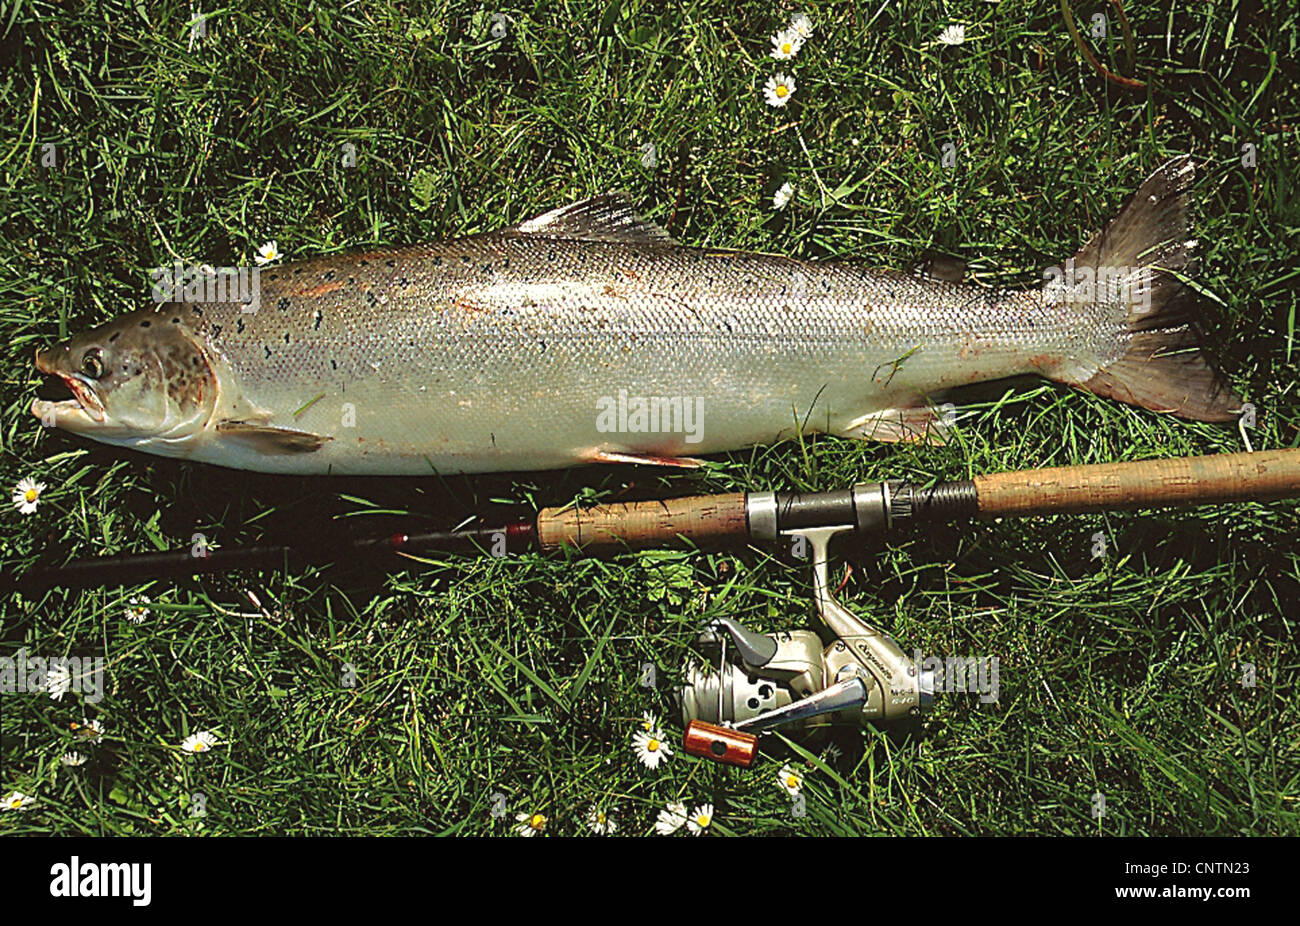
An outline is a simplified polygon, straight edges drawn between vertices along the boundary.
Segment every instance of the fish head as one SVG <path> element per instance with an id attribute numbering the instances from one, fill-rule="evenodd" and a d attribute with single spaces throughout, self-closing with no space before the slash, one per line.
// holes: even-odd
<path id="1" fill-rule="evenodd" d="M 190 329 L 178 307 L 168 304 L 135 312 L 50 347 L 36 350 L 35 365 L 47 380 L 30 411 L 46 425 L 62 428 L 107 443 L 146 448 L 157 453 L 182 456 L 185 446 L 203 432 L 216 407 L 219 393 L 217 376 L 201 337 Z"/>

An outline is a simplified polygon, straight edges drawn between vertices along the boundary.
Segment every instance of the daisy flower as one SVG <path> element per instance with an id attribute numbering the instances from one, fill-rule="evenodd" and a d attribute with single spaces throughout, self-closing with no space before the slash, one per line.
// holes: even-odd
<path id="1" fill-rule="evenodd" d="M 209 751 L 217 742 L 215 735 L 208 731 L 201 731 L 187 737 L 181 745 L 181 749 L 187 753 L 201 753 Z"/>
<path id="2" fill-rule="evenodd" d="M 789 29 L 799 36 L 800 40 L 807 40 L 813 33 L 813 27 L 810 19 L 806 14 L 801 12 L 795 15 L 791 21 Z"/>
<path id="3" fill-rule="evenodd" d="M 46 688 L 50 698 L 54 700 L 60 700 L 71 688 L 71 674 L 68 668 L 62 665 L 56 665 L 47 672 L 46 683 Z"/>
<path id="4" fill-rule="evenodd" d="M 782 209 L 788 204 L 794 193 L 794 187 L 787 181 L 776 191 L 773 197 L 773 208 L 778 211 Z"/>
<path id="5" fill-rule="evenodd" d="M 531 837 L 543 833 L 547 823 L 547 818 L 539 813 L 530 814 L 521 812 L 516 815 L 517 825 L 515 829 L 518 836 Z"/>
<path id="6" fill-rule="evenodd" d="M 659 727 L 659 719 L 658 715 L 652 712 L 643 713 L 640 727 L 647 733 L 655 732 Z"/>
<path id="7" fill-rule="evenodd" d="M 712 804 L 705 804 L 694 809 L 686 824 L 690 833 L 697 836 L 702 834 L 711 827 L 714 809 Z"/>
<path id="8" fill-rule="evenodd" d="M 764 96 L 768 105 L 779 108 L 786 106 L 797 87 L 793 77 L 782 73 L 778 73 L 767 80 L 763 90 Z"/>
<path id="9" fill-rule="evenodd" d="M 937 42 L 941 44 L 950 45 L 954 46 L 963 44 L 965 40 L 965 29 L 964 25 L 955 24 L 947 26 L 938 37 Z"/>
<path id="10" fill-rule="evenodd" d="M 32 477 L 25 477 L 13 488 L 12 501 L 15 507 L 24 515 L 34 513 L 37 509 L 40 496 L 47 486 L 43 483 L 36 482 Z"/>
<path id="11" fill-rule="evenodd" d="M 150 604 L 150 599 L 143 596 L 132 596 L 129 600 L 124 614 L 125 618 L 132 623 L 139 624 L 143 623 L 149 613 L 148 605 Z"/>
<path id="12" fill-rule="evenodd" d="M 85 764 L 87 760 L 86 756 L 78 752 L 72 751 L 63 755 L 60 760 L 62 765 L 66 767 L 77 767 Z"/>
<path id="13" fill-rule="evenodd" d="M 664 810 L 659 811 L 655 827 L 656 832 L 660 835 L 667 836 L 673 834 L 687 822 L 687 811 L 684 803 L 675 802 L 667 805 Z"/>
<path id="14" fill-rule="evenodd" d="M 777 778 L 777 782 L 788 794 L 792 798 L 801 792 L 804 781 L 802 776 L 788 764 L 783 766 Z"/>
<path id="15" fill-rule="evenodd" d="M 262 265 L 279 260 L 284 256 L 279 252 L 277 243 L 273 240 L 265 243 L 259 248 L 255 260 L 257 264 Z"/>
<path id="16" fill-rule="evenodd" d="M 93 745 L 99 745 L 103 739 L 103 726 L 98 720 L 87 721 L 84 717 L 80 724 L 75 721 L 70 724 L 70 729 L 75 736 L 86 740 Z"/>
<path id="17" fill-rule="evenodd" d="M 662 738 L 661 731 L 654 730 L 649 732 L 639 731 L 633 735 L 633 749 L 641 763 L 651 770 L 656 769 L 660 764 L 673 754 L 672 750 Z"/>
<path id="18" fill-rule="evenodd" d="M 14 791 L 3 798 L 3 810 L 19 810 L 24 809 L 36 799 L 23 793 Z"/>
<path id="19" fill-rule="evenodd" d="M 614 833 L 617 829 L 615 822 L 602 810 L 593 805 L 587 815 L 586 820 L 590 829 L 598 835 L 608 835 Z"/>
<path id="20" fill-rule="evenodd" d="M 771 41 L 773 48 L 770 54 L 773 59 L 784 60 L 793 59 L 800 50 L 804 40 L 794 29 L 786 29 L 772 36 Z"/>

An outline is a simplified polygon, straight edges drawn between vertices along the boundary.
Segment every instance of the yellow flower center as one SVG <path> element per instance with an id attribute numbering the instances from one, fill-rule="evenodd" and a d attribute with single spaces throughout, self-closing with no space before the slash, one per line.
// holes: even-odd
<path id="1" fill-rule="evenodd" d="M 776 97 L 782 98 L 786 97 L 789 92 L 788 86 L 784 84 L 778 84 L 775 90 Z"/>
<path id="2" fill-rule="evenodd" d="M 658 750 L 660 745 L 659 741 L 653 738 L 648 741 L 646 747 L 648 752 L 654 752 Z"/>
<path id="3" fill-rule="evenodd" d="M 792 775 L 787 778 L 787 787 L 791 788 L 795 788 L 799 786 L 799 779 Z"/>
<path id="4" fill-rule="evenodd" d="M 15 798 L 10 801 L 10 807 L 13 809 L 17 809 L 21 804 L 21 799 Z"/>
<path id="5" fill-rule="evenodd" d="M 702 828 L 710 826 L 711 819 L 708 815 L 700 814 L 696 820 L 697 825 Z"/>
<path id="6" fill-rule="evenodd" d="M 39 494 L 36 489 L 30 488 L 25 491 L 24 496 L 25 501 L 29 503 L 37 501 Z"/>
<path id="7" fill-rule="evenodd" d="M 781 48 L 782 54 L 791 54 L 792 50 L 792 44 L 788 42 L 782 44 Z"/>
<path id="8" fill-rule="evenodd" d="M 544 828 L 545 824 L 545 819 L 543 815 L 539 814 L 534 814 L 529 821 L 529 826 L 536 830 L 540 830 Z"/>
<path id="9" fill-rule="evenodd" d="M 595 818 L 597 823 L 603 826 L 606 821 L 606 816 L 602 813 L 597 813 Z"/>
<path id="10" fill-rule="evenodd" d="M 195 743 L 193 747 L 193 751 L 198 752 L 202 752 L 206 748 L 206 744 L 200 741 Z"/>

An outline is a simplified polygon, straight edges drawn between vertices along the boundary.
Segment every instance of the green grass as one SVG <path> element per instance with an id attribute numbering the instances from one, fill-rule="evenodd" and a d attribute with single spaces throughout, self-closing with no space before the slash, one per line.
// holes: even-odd
<path id="1" fill-rule="evenodd" d="M 510 7 L 507 39 L 487 41 L 488 9 L 448 3 L 234 3 L 209 11 L 206 36 L 189 45 L 190 4 L 2 2 L 0 54 L 16 63 L 0 75 L 1 485 L 32 474 L 50 485 L 37 514 L 0 513 L 0 557 L 8 569 L 47 560 L 188 545 L 195 531 L 222 545 L 387 527 L 386 509 L 445 526 L 469 512 L 641 493 L 840 487 L 862 478 L 956 478 L 995 470 L 1243 449 L 1236 428 L 1191 424 L 1034 381 L 1001 383 L 964 395 L 958 438 L 945 448 L 874 445 L 823 437 L 727 455 L 696 475 L 617 469 L 437 480 L 299 480 L 250 475 L 136 455 L 43 430 L 30 415 L 33 349 L 139 305 L 150 268 L 172 260 L 246 263 L 265 239 L 298 257 L 488 230 L 588 194 L 622 188 L 684 242 L 908 267 L 929 250 L 961 255 L 987 283 L 1031 283 L 1102 223 L 1154 165 L 1184 151 L 1201 163 L 1196 220 L 1212 343 L 1236 387 L 1258 407 L 1255 448 L 1297 445 L 1295 326 L 1300 185 L 1297 12 L 1285 1 L 1131 4 L 1142 92 L 1108 87 L 1081 59 L 1052 3 L 809 4 L 817 31 L 792 66 L 799 88 L 785 111 L 762 104 L 769 36 L 791 13 L 769 4 L 589 2 Z M 810 625 L 810 576 L 767 551 L 579 557 L 440 558 L 388 576 L 349 568 L 217 578 L 2 601 L 2 651 L 105 656 L 108 693 L 97 705 L 18 694 L 3 698 L 0 788 L 34 794 L 30 810 L 0 813 L 4 833 L 507 833 L 516 810 L 545 812 L 553 834 L 582 834 L 588 805 L 606 806 L 626 835 L 646 833 L 666 801 L 714 802 L 718 832 L 738 834 L 1296 834 L 1300 829 L 1297 507 L 1275 504 L 969 525 L 904 536 L 879 549 L 850 548 L 849 604 L 925 653 L 999 656 L 1002 698 L 992 706 L 952 695 L 920 726 L 843 736 L 837 760 L 813 748 L 804 818 L 776 787 L 780 742 L 748 773 L 676 757 L 656 774 L 640 768 L 627 745 L 643 710 L 671 713 L 671 685 L 702 621 L 727 614 L 765 631 Z M 80 770 L 59 766 L 82 716 L 101 719 L 107 735 Z M 206 756 L 182 758 L 176 745 L 201 728 L 224 741 Z M 124 619 L 125 601 L 145 593 L 156 605 L 142 625 Z M 964 46 L 929 45 L 949 20 L 968 25 Z M 1092 40 L 1104 62 L 1124 70 L 1119 40 Z M 798 200 L 776 214 L 769 198 L 788 179 Z M 637 685 L 642 662 L 659 666 L 656 690 Z M 1094 532 L 1106 534 L 1110 556 L 1090 559 Z M 493 821 L 493 793 L 504 795 L 509 821 Z M 657 145 L 657 167 L 641 166 L 644 143 Z M 1240 685 L 1243 663 L 1256 665 L 1256 687 Z M 41 167 L 44 144 L 57 150 L 57 168 Z M 1240 163 L 1245 143 L 1257 148 L 1257 167 Z M 206 816 L 190 815 L 195 793 L 206 795 Z M 955 145 L 957 167 L 941 165 L 945 143 Z M 1079 5 L 1081 23 L 1110 5 Z"/>

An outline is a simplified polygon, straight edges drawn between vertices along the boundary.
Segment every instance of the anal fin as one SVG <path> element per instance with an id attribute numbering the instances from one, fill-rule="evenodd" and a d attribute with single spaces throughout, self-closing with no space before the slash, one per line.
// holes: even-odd
<path id="1" fill-rule="evenodd" d="M 947 404 L 941 407 L 919 406 L 898 407 L 871 413 L 854 420 L 838 432 L 841 436 L 886 442 L 916 442 L 940 446 L 946 443 L 952 420 L 953 406 Z"/>

